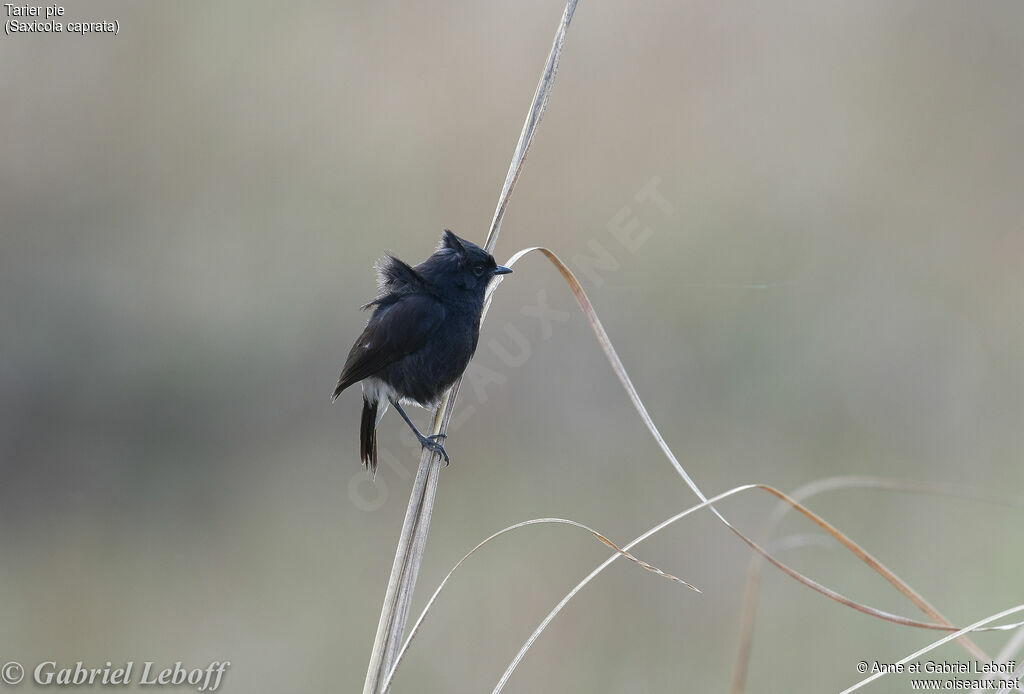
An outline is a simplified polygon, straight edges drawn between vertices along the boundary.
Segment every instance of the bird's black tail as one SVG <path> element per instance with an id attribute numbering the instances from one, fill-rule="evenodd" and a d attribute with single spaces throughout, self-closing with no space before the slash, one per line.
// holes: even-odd
<path id="1" fill-rule="evenodd" d="M 371 403 L 364 396 L 360 432 L 360 443 L 361 459 L 374 478 L 378 462 L 376 440 L 376 429 L 378 406 L 378 402 Z"/>

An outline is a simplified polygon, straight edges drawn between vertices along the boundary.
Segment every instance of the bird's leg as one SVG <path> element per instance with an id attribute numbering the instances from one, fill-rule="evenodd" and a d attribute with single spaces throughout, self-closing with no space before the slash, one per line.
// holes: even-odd
<path id="1" fill-rule="evenodd" d="M 412 430 L 416 436 L 422 447 L 427 448 L 439 454 L 444 458 L 446 467 L 450 462 L 450 458 L 442 445 L 438 443 L 438 439 L 445 438 L 447 434 L 437 434 L 429 436 L 424 436 L 416 427 L 410 418 L 396 399 L 389 398 L 392 404 Z"/>

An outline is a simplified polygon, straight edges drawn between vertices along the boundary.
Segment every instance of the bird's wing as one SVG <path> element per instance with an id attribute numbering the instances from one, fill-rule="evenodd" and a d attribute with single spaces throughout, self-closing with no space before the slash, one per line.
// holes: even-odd
<path id="1" fill-rule="evenodd" d="M 376 310 L 362 333 L 353 346 L 341 374 L 332 398 L 336 399 L 345 388 L 378 372 L 388 365 L 421 348 L 440 327 L 445 317 L 445 310 L 441 303 L 429 295 L 409 294 Z"/>

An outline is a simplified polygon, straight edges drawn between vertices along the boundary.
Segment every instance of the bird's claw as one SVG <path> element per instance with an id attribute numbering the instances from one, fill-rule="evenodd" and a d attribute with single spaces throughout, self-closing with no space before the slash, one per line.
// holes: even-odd
<path id="1" fill-rule="evenodd" d="M 429 439 L 435 442 L 440 439 L 446 438 L 447 434 L 445 433 L 435 434 L 426 436 L 425 438 Z"/>
<path id="2" fill-rule="evenodd" d="M 422 438 L 420 442 L 423 447 L 441 455 L 445 462 L 446 468 L 450 463 L 450 458 L 443 446 L 434 439 L 438 438 L 442 438 L 446 436 L 445 434 L 440 434 L 438 435 L 426 436 Z"/>

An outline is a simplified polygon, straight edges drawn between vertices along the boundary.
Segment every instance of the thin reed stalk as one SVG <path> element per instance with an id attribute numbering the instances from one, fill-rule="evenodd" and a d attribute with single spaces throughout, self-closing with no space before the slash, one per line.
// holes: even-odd
<path id="1" fill-rule="evenodd" d="M 417 576 L 425 548 L 440 472 L 440 455 L 424 448 L 412 490 L 396 552 L 364 684 L 363 694 L 380 694 L 388 682 L 401 646 Z M 530 107 L 504 182 L 484 246 L 491 253 L 496 245 L 503 216 L 537 129 L 544 115 L 557 71 L 566 34 L 578 1 L 568 0 Z M 435 414 L 432 430 L 434 434 L 446 433 L 461 382 L 461 377 L 444 396 Z"/>

